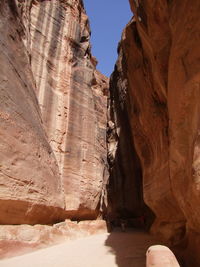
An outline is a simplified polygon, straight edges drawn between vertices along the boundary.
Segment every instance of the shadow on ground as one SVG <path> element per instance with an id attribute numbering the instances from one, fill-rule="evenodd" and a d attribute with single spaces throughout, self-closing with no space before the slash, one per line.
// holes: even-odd
<path id="1" fill-rule="evenodd" d="M 121 229 L 115 229 L 115 231 L 111 232 L 106 241 L 105 242 L 105 246 L 110 247 L 110 252 L 114 254 L 115 256 L 115 260 L 118 267 L 144 267 L 146 266 L 145 261 L 146 263 L 146 252 L 149 246 L 159 243 L 155 240 L 156 239 L 147 233 L 141 230 L 135 229 L 127 229 L 126 232 L 122 232 Z"/>

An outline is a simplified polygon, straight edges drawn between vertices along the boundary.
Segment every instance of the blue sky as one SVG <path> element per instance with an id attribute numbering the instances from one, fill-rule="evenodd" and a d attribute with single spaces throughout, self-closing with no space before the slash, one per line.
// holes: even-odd
<path id="1" fill-rule="evenodd" d="M 117 58 L 117 45 L 121 38 L 122 31 L 131 18 L 132 16 L 128 0 L 84 0 L 84 3 L 87 14 L 89 17 L 92 35 L 91 34 L 92 54 L 97 58 L 98 62 L 97 69 L 107 76 L 110 76 L 114 68 L 115 63 Z"/>

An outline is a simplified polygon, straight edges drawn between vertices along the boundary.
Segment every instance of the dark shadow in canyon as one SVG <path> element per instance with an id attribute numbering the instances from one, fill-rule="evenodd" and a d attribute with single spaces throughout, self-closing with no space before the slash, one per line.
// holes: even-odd
<path id="1" fill-rule="evenodd" d="M 126 78 L 120 77 L 120 73 L 116 66 L 110 80 L 110 95 L 109 106 L 110 114 L 108 124 L 107 136 L 108 150 L 108 160 L 110 177 L 107 189 L 108 193 L 108 208 L 106 212 L 105 217 L 109 224 L 113 224 L 116 226 L 120 226 L 120 220 L 124 220 L 128 227 L 139 227 L 148 230 L 153 222 L 154 218 L 154 214 L 147 206 L 144 202 L 143 195 L 143 176 L 141 163 L 136 151 L 132 134 L 131 124 L 129 118 L 128 108 L 130 105 L 129 96 L 127 92 L 127 84 L 124 85 L 120 82 Z"/>
<path id="2" fill-rule="evenodd" d="M 136 229 L 132 229 L 130 228 L 126 229 L 126 232 L 122 232 L 121 229 L 117 228 L 116 227 L 115 231 L 111 232 L 107 239 L 105 243 L 105 246 L 110 247 L 110 252 L 114 254 L 115 256 L 115 260 L 118 267 L 144 267 L 146 266 L 145 261 L 146 263 L 146 252 L 148 248 L 156 243 L 156 240 L 151 236 L 142 230 Z"/>
<path id="3" fill-rule="evenodd" d="M 129 120 L 131 114 L 128 113 L 129 107 L 131 107 L 129 97 L 127 90 L 128 84 L 121 83 L 127 77 L 121 77 L 122 73 L 118 70 L 117 64 L 110 80 L 110 93 L 109 108 L 110 112 L 109 116 L 107 136 L 108 148 L 108 160 L 110 176 L 107 190 L 108 192 L 108 208 L 104 215 L 107 222 L 107 226 L 110 233 L 105 243 L 105 245 L 110 247 L 116 258 L 116 262 L 119 267 L 131 266 L 138 267 L 145 266 L 145 255 L 146 251 L 150 245 L 155 244 L 155 242 L 148 232 L 153 222 L 155 217 L 153 213 L 150 209 L 144 202 L 143 193 L 143 176 L 141 163 L 136 151 L 132 134 L 131 124 Z M 136 110 L 129 109 L 133 112 Z M 122 58 L 122 64 L 124 63 Z"/>

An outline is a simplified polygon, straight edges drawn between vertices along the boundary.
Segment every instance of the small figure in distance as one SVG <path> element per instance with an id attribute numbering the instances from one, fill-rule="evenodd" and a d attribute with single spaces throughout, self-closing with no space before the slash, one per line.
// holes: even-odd
<path id="1" fill-rule="evenodd" d="M 122 232 L 125 232 L 126 230 L 126 221 L 124 219 L 120 219 L 120 224 Z"/>

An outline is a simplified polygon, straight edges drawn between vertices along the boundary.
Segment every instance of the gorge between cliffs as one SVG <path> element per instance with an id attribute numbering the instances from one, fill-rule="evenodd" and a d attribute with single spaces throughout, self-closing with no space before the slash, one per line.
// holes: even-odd
<path id="1" fill-rule="evenodd" d="M 106 77 L 96 69 L 97 59 L 91 55 L 90 26 L 83 0 L 0 0 L 0 205 L 0 258 L 16 255 L 16 245 L 24 251 L 53 244 L 81 232 L 82 236 L 104 231 L 111 227 L 119 227 L 123 220 L 128 228 L 142 228 L 154 235 L 159 242 L 170 247 L 184 266 L 200 267 L 200 73 L 200 0 L 130 0 L 130 7 L 133 13 L 133 18 L 127 18 L 127 23 L 118 46 L 118 58 L 111 77 Z"/>

